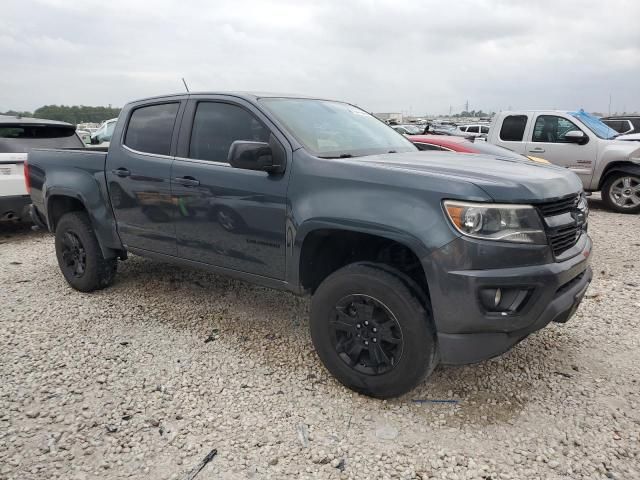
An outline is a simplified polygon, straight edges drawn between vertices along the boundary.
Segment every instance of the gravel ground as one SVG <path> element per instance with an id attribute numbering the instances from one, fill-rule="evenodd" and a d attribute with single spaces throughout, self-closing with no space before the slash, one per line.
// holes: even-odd
<path id="1" fill-rule="evenodd" d="M 197 476 L 197 480 L 228 478 L 371 478 L 524 479 L 589 478 L 640 479 L 640 334 L 637 321 L 640 308 L 640 217 L 609 214 L 594 198 L 590 227 L 596 248 L 592 260 L 595 278 L 582 305 L 568 325 L 553 325 L 532 336 L 501 357 L 471 367 L 439 367 L 431 377 L 407 396 L 390 401 L 379 401 L 352 393 L 329 376 L 315 356 L 308 332 L 308 300 L 219 277 L 185 270 L 135 257 L 121 264 L 115 286 L 92 295 L 70 290 L 58 270 L 51 236 L 24 228 L 0 225 L 0 479 L 75 479 L 116 478 L 183 479 L 214 448 L 218 453 Z M 435 403 L 428 400 L 454 400 L 450 403 Z"/>

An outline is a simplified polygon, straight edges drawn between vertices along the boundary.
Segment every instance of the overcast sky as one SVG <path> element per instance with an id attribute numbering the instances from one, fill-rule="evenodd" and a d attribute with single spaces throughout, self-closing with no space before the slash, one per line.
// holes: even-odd
<path id="1" fill-rule="evenodd" d="M 476 0 L 432 1 L 410 0 L 380 1 L 333 0 L 302 1 L 232 0 L 2 0 L 0 23 L 0 110 L 32 110 L 45 104 L 121 105 L 136 98 L 184 90 L 180 78 L 185 77 L 192 91 L 238 90 L 298 93 L 348 100 L 374 112 L 446 113 L 460 111 L 468 99 L 470 109 L 561 108 L 607 112 L 611 93 L 613 111 L 640 111 L 640 0 Z"/>

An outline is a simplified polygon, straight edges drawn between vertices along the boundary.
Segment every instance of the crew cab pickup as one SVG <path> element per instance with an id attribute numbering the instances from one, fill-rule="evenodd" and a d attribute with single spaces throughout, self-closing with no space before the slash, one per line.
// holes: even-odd
<path id="1" fill-rule="evenodd" d="M 55 234 L 56 255 L 64 278 L 75 290 L 90 291 L 106 287 L 114 281 L 118 260 L 125 260 L 129 253 L 232 276 L 266 286 L 312 296 L 310 326 L 316 352 L 329 371 L 351 389 L 377 397 L 397 396 L 411 389 L 437 365 L 478 362 L 503 353 L 531 333 L 553 322 L 566 322 L 576 310 L 593 276 L 587 262 L 593 245 L 587 233 L 588 210 L 579 177 L 563 168 L 523 160 L 442 152 L 420 152 L 410 141 L 360 108 L 346 103 L 311 98 L 237 93 L 195 93 L 146 99 L 126 105 L 117 121 L 108 151 L 40 150 L 30 153 L 27 168 L 35 221 Z"/>
<path id="2" fill-rule="evenodd" d="M 518 153 L 543 158 L 555 164 L 569 169 L 579 176 L 586 191 L 601 191 L 603 201 L 609 209 L 621 213 L 640 213 L 640 147 L 636 144 L 615 139 L 619 134 L 596 117 L 581 110 L 576 112 L 560 111 L 511 111 L 501 112 L 495 115 L 487 138 L 487 142 L 510 149 Z"/>

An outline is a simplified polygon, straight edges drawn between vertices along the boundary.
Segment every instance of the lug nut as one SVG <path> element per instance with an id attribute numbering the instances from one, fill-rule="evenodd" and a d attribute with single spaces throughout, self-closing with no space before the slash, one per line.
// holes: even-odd
<path id="1" fill-rule="evenodd" d="M 372 340 L 375 344 L 377 342 L 377 338 L 373 338 Z"/>
<path id="2" fill-rule="evenodd" d="M 368 326 L 369 322 L 367 321 L 365 321 L 364 324 L 366 326 Z"/>
<path id="3" fill-rule="evenodd" d="M 368 341 L 366 339 L 364 342 L 364 345 L 368 345 Z"/>
<path id="4" fill-rule="evenodd" d="M 361 325 L 358 323 L 356 326 L 358 329 L 361 328 Z"/>
<path id="5" fill-rule="evenodd" d="M 372 330 L 375 334 L 377 332 L 377 328 L 374 327 Z"/>

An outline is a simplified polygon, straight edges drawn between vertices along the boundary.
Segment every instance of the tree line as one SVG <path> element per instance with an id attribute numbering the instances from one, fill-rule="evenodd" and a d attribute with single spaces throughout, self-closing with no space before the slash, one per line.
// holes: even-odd
<path id="1" fill-rule="evenodd" d="M 117 117 L 121 108 L 116 108 L 101 106 L 83 106 L 46 105 L 37 109 L 33 112 L 28 112 L 8 111 L 0 114 L 13 116 L 30 117 L 53 120 L 68 122 L 72 124 L 85 123 L 100 123 L 106 120 Z"/>

